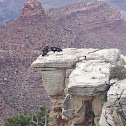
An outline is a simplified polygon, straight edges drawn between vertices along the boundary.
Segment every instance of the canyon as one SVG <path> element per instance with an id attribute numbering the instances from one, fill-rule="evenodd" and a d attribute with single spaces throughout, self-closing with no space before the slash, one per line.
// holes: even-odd
<path id="1" fill-rule="evenodd" d="M 11 22 L 9 21 L 15 20 L 20 17 L 21 10 L 24 2 L 26 2 L 26 0 L 16 1 L 18 0 L 0 0 L 0 25 L 1 25 L 6 22 Z M 64 0 L 65 1 L 59 0 L 40 0 L 42 4 L 46 11 L 47 10 L 48 10 L 52 8 L 57 8 L 61 7 L 75 3 L 79 2 L 83 2 L 92 1 L 90 0 L 70 0 L 72 1 Z M 126 6 L 126 2 L 124 0 L 116 1 L 118 0 L 91 0 L 93 1 L 103 1 L 113 6 L 120 8 L 121 12 L 123 18 L 126 19 L 126 12 L 125 8 Z"/>
<path id="2" fill-rule="evenodd" d="M 4 24 L 0 30 L 0 86 L 0 118 L 5 119 L 10 116 L 16 115 L 21 113 L 26 114 L 30 112 L 34 112 L 38 109 L 41 104 L 46 104 L 49 109 L 51 105 L 51 102 L 42 84 L 42 78 L 40 74 L 35 70 L 31 68 L 31 64 L 41 53 L 42 48 L 48 43 L 50 45 L 55 45 L 62 48 L 69 48 L 67 47 L 76 48 L 94 48 L 98 49 L 109 48 L 119 48 L 125 55 L 126 51 L 126 23 L 121 17 L 119 9 L 112 7 L 105 3 L 96 1 L 94 2 L 84 2 L 78 3 L 55 9 L 51 9 L 47 11 L 41 6 L 41 2 L 37 0 L 27 0 L 24 4 L 20 16 L 17 20 Z"/>

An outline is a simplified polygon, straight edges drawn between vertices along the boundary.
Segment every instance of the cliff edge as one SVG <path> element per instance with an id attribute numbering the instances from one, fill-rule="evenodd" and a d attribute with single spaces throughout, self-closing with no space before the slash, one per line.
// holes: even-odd
<path id="1" fill-rule="evenodd" d="M 57 53 L 50 52 L 44 57 L 40 56 L 32 63 L 32 67 L 36 69 L 41 71 L 44 86 L 53 104 L 52 105 L 51 116 L 53 117 L 53 121 L 48 125 L 51 126 L 108 126 L 126 126 L 126 109 L 125 111 L 126 104 L 124 104 L 126 101 L 126 79 L 120 81 L 116 79 L 117 80 L 110 80 L 110 70 L 112 66 L 117 65 L 125 65 L 124 61 L 121 57 L 121 52 L 117 49 L 105 49 L 101 50 L 97 49 L 85 49 L 67 48 L 60 52 L 55 52 Z"/>
<path id="2" fill-rule="evenodd" d="M 0 30 L 0 68 L 1 66 L 0 75 L 0 79 L 1 85 L 0 92 L 0 116 L 4 120 L 8 117 L 23 113 L 32 113 L 38 110 L 39 106 L 43 103 L 47 104 L 49 107 L 50 103 L 47 94 L 43 88 L 41 76 L 39 73 L 30 68 L 30 64 L 36 59 L 41 52 L 41 48 L 43 48 L 46 43 L 52 44 L 64 48 L 68 47 L 72 48 L 113 48 L 111 47 L 118 48 L 126 54 L 126 48 L 125 44 L 126 40 L 126 23 L 121 19 L 119 10 L 108 5 L 103 2 L 87 2 L 78 3 L 67 6 L 60 8 L 50 10 L 45 12 L 39 0 L 27 0 L 24 5 L 21 12 L 21 16 L 18 20 L 6 23 Z"/>

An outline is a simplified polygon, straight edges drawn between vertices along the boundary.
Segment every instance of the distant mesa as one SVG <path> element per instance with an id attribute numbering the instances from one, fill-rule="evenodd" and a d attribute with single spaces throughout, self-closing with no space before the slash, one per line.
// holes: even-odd
<path id="1" fill-rule="evenodd" d="M 21 11 L 21 16 L 20 17 L 22 21 L 34 19 L 37 19 L 43 17 L 43 16 L 45 13 L 44 7 L 43 9 L 41 3 L 39 0 L 27 0 L 24 4 L 24 6 Z"/>

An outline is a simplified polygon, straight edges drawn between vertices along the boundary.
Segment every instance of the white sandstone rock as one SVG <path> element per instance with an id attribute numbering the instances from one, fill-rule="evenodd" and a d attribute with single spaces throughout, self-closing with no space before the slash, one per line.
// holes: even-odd
<path id="1" fill-rule="evenodd" d="M 112 85 L 108 91 L 107 96 L 107 102 L 104 106 L 102 110 L 102 112 L 100 120 L 100 126 L 105 126 L 109 124 L 109 125 L 116 126 L 125 126 L 126 124 L 126 120 L 125 122 L 126 116 L 126 79 L 122 80 L 121 80 L 117 82 L 113 85 Z M 105 125 L 103 124 L 108 123 Z"/>
<path id="2" fill-rule="evenodd" d="M 41 74 L 42 72 L 42 76 L 43 80 L 42 78 L 44 87 L 45 88 L 48 94 L 48 95 L 53 96 L 58 95 L 63 92 L 64 88 L 64 84 L 65 72 L 64 70 L 58 70 L 54 71 L 42 71 Z"/>
<path id="3" fill-rule="evenodd" d="M 118 80 L 109 80 L 110 68 L 114 65 L 125 65 L 124 59 L 125 61 L 125 56 L 121 56 L 119 49 L 105 49 L 101 50 L 97 49 L 83 49 L 67 48 L 60 52 L 50 52 L 44 57 L 40 56 L 32 63 L 32 67 L 36 69 L 41 71 L 42 75 L 43 84 L 49 96 L 52 101 L 52 107 L 51 114 L 54 118 L 54 122 L 52 126 L 56 125 L 57 126 L 61 125 L 70 126 L 80 125 L 91 126 L 126 126 L 126 89 L 126 79 L 120 81 Z M 108 101 L 104 104 L 106 97 L 106 93 L 108 90 L 107 97 Z M 86 55 L 86 60 L 85 58 Z"/>
<path id="4" fill-rule="evenodd" d="M 121 57 L 125 62 L 126 65 L 126 55 L 121 55 Z"/>
<path id="5" fill-rule="evenodd" d="M 106 110 L 110 109 L 105 106 L 107 105 L 104 105 L 103 109 L 102 107 L 102 112 L 99 123 L 100 126 L 111 126 L 109 125 L 113 126 L 117 126 L 114 121 L 113 115 L 106 112 L 108 111 Z"/>
<path id="6" fill-rule="evenodd" d="M 69 78 L 68 93 L 72 94 L 73 95 L 87 96 L 91 96 L 98 95 L 98 94 L 107 90 L 109 86 L 109 72 L 111 65 L 108 63 L 92 60 L 91 61 L 87 61 L 79 63 L 76 65 L 76 69 L 72 71 L 72 72 Z"/>
<path id="7" fill-rule="evenodd" d="M 97 51 L 93 53 L 90 53 L 88 57 L 86 58 L 90 59 L 94 59 L 92 60 L 98 59 L 96 60 L 100 59 L 98 60 L 103 60 L 108 63 L 110 63 L 114 65 L 124 65 L 125 64 L 124 60 L 120 57 L 121 53 L 119 49 L 103 49 L 98 51 Z"/>
<path id="8" fill-rule="evenodd" d="M 116 83 L 112 86 L 110 88 L 107 94 L 108 96 L 108 101 L 114 102 L 119 98 L 121 98 L 126 97 L 126 89 L 125 91 L 126 85 L 126 79 L 122 80 L 121 80 Z"/>
<path id="9" fill-rule="evenodd" d="M 54 52 L 56 53 L 51 52 L 49 53 L 45 56 L 44 57 L 40 55 L 37 59 L 37 60 L 32 63 L 32 67 L 40 69 L 43 68 L 71 68 L 78 62 L 79 58 L 85 56 L 90 52 L 90 53 L 96 51 L 96 49 L 80 49 L 71 48 L 67 49 L 63 49 L 63 51 L 59 52 Z"/>

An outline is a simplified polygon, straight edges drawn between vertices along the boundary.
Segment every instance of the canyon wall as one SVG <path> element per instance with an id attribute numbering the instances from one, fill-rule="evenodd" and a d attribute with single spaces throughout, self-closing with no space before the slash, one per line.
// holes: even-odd
<path id="1" fill-rule="evenodd" d="M 105 49 L 101 50 L 97 49 L 85 49 L 67 48 L 60 52 L 49 52 L 46 56 L 42 57 L 41 54 L 37 59 L 37 60 L 32 63 L 32 67 L 41 72 L 43 84 L 52 102 L 52 106 L 50 116 L 54 119 L 50 122 L 49 126 L 126 126 L 126 119 L 125 121 L 126 115 L 126 79 L 121 80 L 115 79 L 110 79 L 110 70 L 113 66 L 118 65 L 125 65 L 125 62 L 121 55 L 120 51 L 117 49 Z"/>
<path id="2" fill-rule="evenodd" d="M 38 0 L 27 0 L 24 5 L 22 9 L 20 18 L 14 21 L 4 24 L 0 31 L 0 94 L 0 118 L 4 120 L 8 117 L 13 116 L 19 114 L 23 114 L 34 113 L 38 109 L 41 104 L 45 104 L 50 108 L 50 101 L 44 88 L 42 84 L 42 76 L 37 71 L 33 70 L 30 66 L 33 61 L 41 54 L 41 50 L 44 46 L 47 43 L 51 45 L 55 45 L 64 48 L 68 47 L 72 48 L 100 48 L 98 49 L 107 48 L 118 48 L 126 54 L 126 24 L 121 18 L 119 10 L 110 6 L 103 2 L 86 2 L 78 3 L 66 6 L 61 8 L 53 9 L 46 11 L 43 8 L 43 4 Z M 46 77 L 46 72 L 42 74 Z M 61 70 L 62 74 L 64 74 Z"/>

